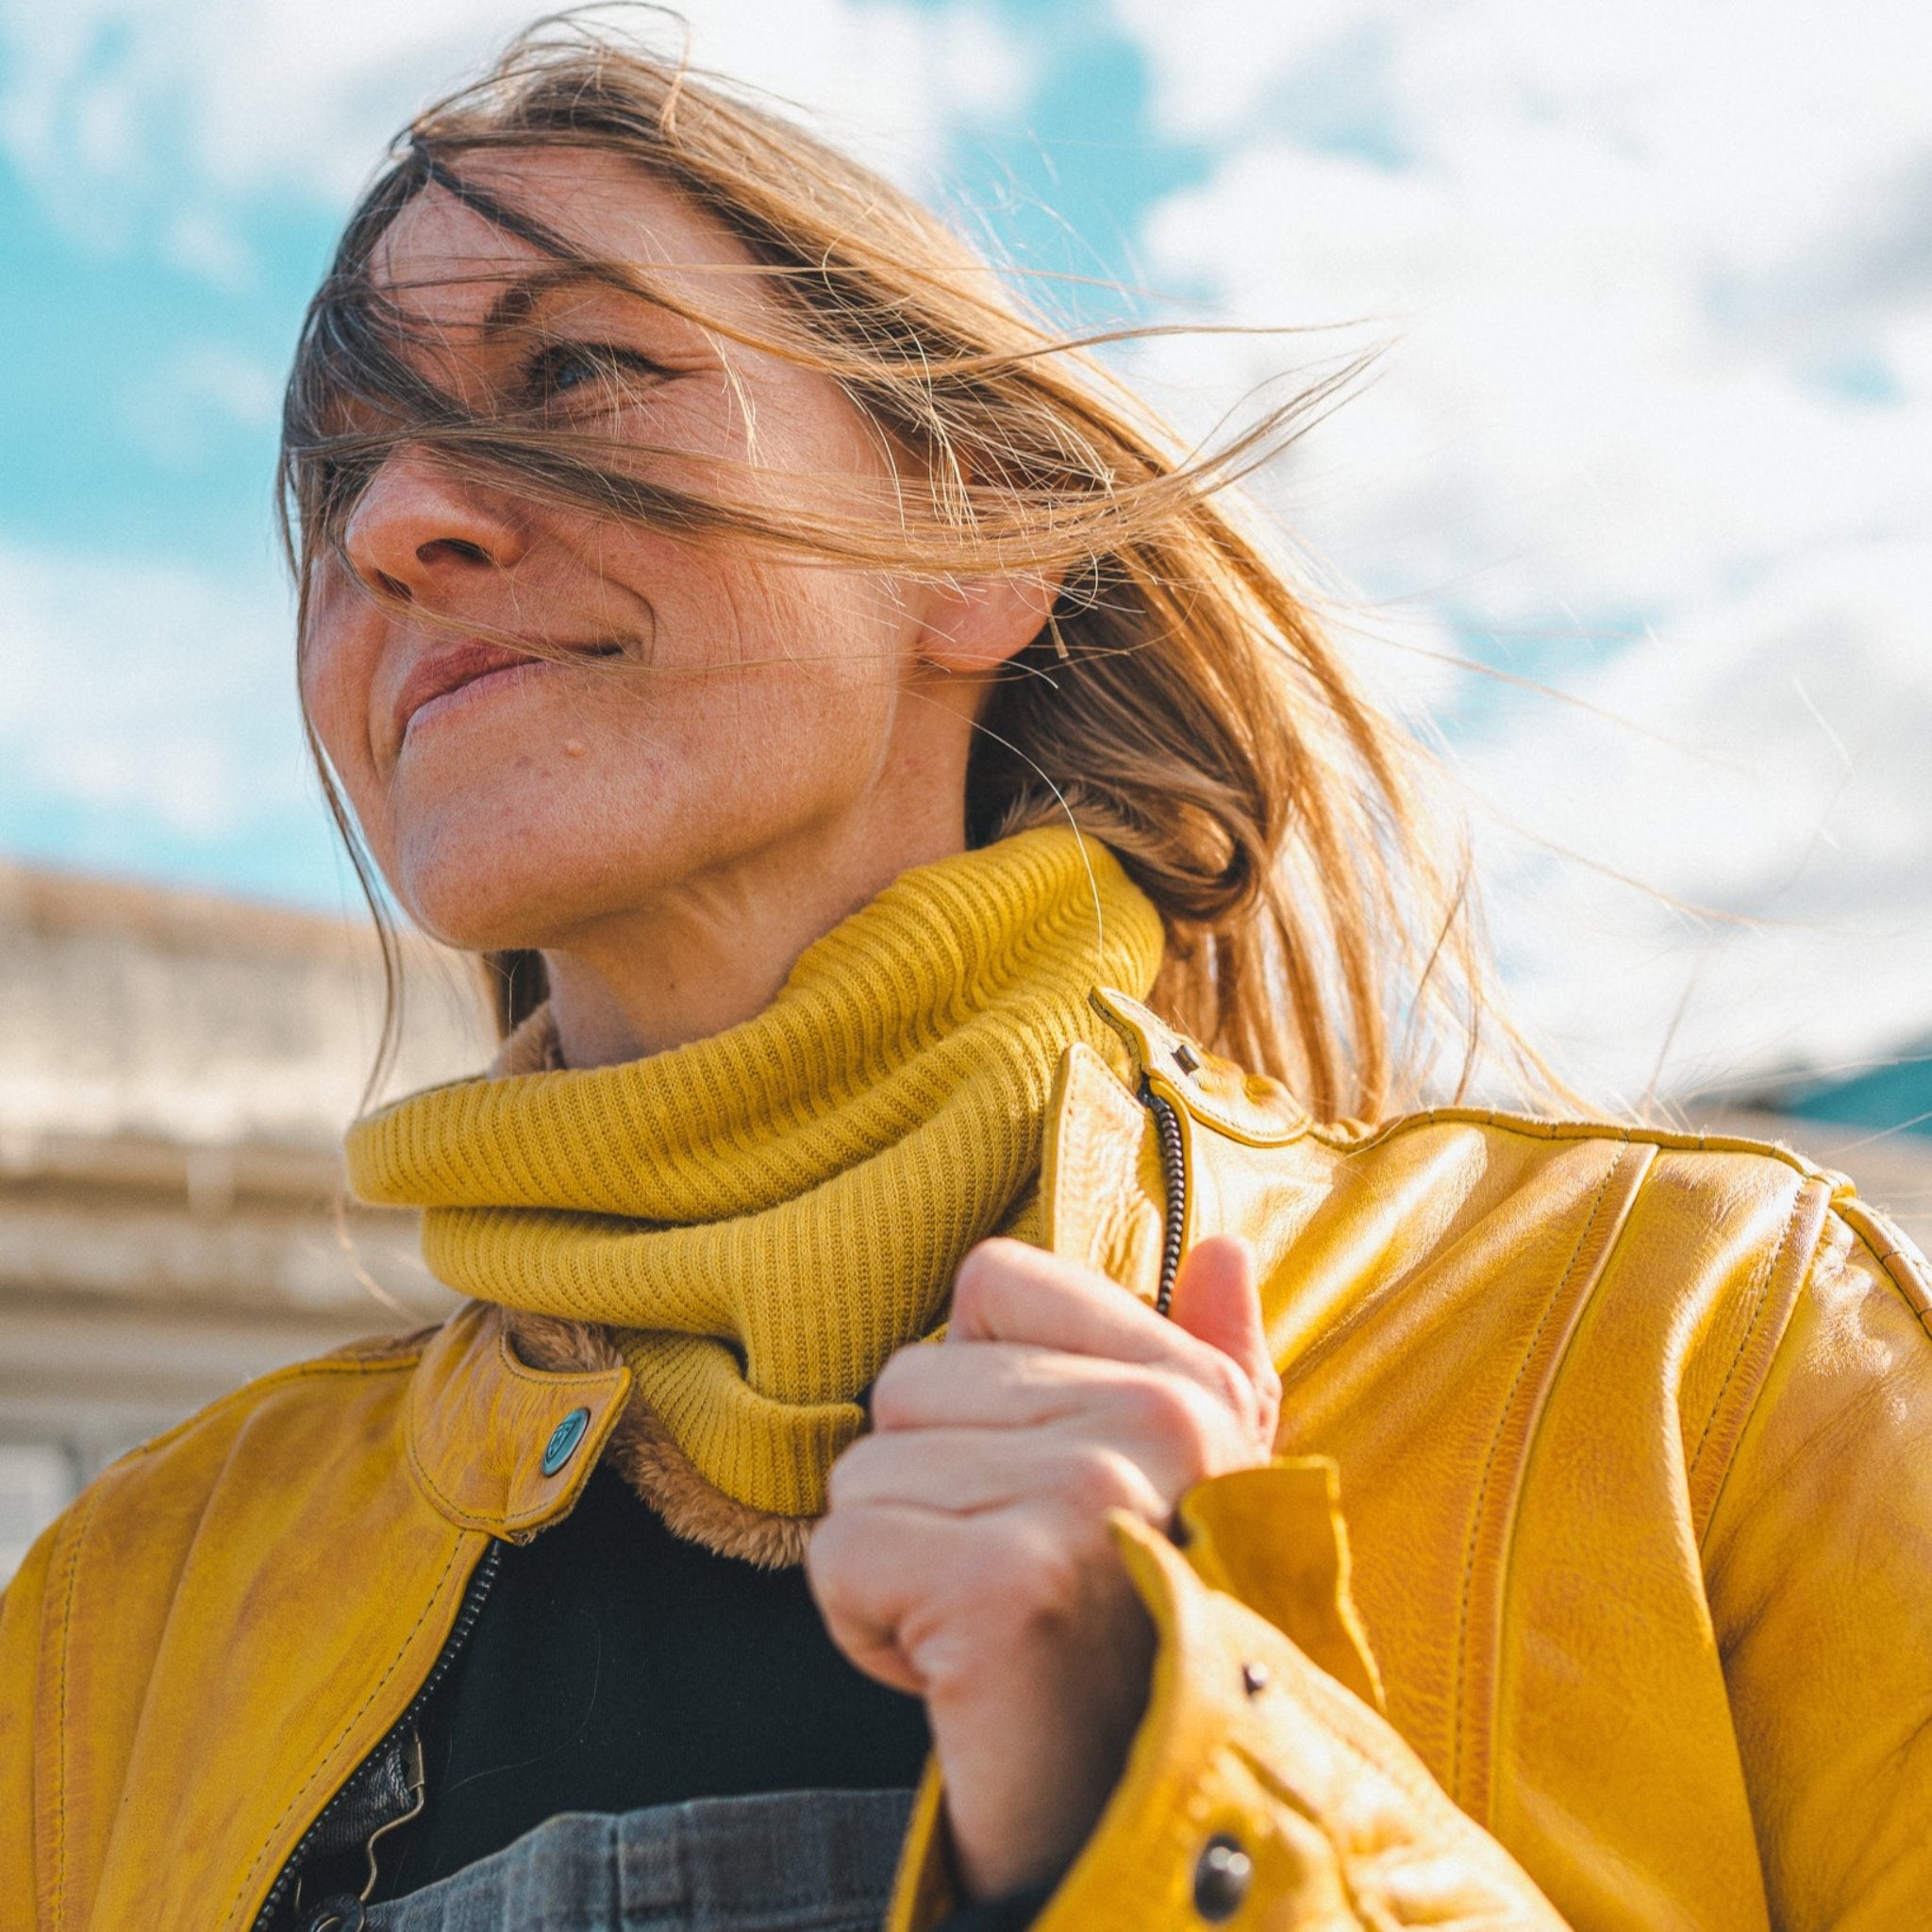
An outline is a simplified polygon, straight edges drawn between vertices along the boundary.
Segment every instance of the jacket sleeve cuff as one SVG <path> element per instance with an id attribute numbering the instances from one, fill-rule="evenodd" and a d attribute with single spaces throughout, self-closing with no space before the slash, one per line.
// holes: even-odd
<path id="1" fill-rule="evenodd" d="M 1457 1809 L 1376 1710 L 1380 1687 L 1346 1598 L 1346 1555 L 1334 1508 L 1332 1469 L 1307 1462 L 1278 1465 L 1200 1485 L 1179 1513 L 1188 1555 L 1141 1523 L 1118 1515 L 1111 1524 L 1128 1572 L 1154 1619 L 1158 1639 L 1148 1707 L 1121 1777 L 1092 1833 L 1034 1922 L 1032 1932 L 1174 1932 L 1174 1927 L 1263 1924 L 1323 1932 L 1377 1923 L 1449 1923 L 1557 1930 L 1562 1923 L 1502 1847 Z M 959 1903 L 950 1866 L 940 1776 L 930 1764 L 916 1799 L 887 1932 L 936 1932 Z M 1249 1590 L 1292 1628 L 1289 1631 L 1232 1593 Z"/>
<path id="2" fill-rule="evenodd" d="M 1188 1562 L 1155 1534 L 1121 1517 L 1113 1528 L 1131 1574 L 1156 1623 L 1158 1639 L 1150 1701 L 1123 1777 L 1091 1840 L 1031 1924 L 1039 1932 L 1106 1923 L 1124 1928 L 1205 1923 L 1193 1909 L 1197 1881 L 1227 1896 L 1246 1857 L 1250 1888 L 1256 1881 L 1252 1819 L 1264 1795 L 1240 1753 L 1224 1749 L 1229 1730 L 1253 1724 L 1255 1702 L 1273 1675 L 1257 1647 L 1213 1640 L 1209 1591 L 1252 1600 L 1257 1633 L 1282 1641 L 1257 1624 L 1264 1616 L 1291 1630 L 1305 1653 L 1379 1707 L 1380 1685 L 1347 1593 L 1347 1556 L 1337 1503 L 1334 1465 L 1324 1457 L 1286 1459 L 1200 1484 L 1184 1499 L 1176 1525 Z M 947 1843 L 942 1784 L 936 1760 L 925 1768 L 905 1842 L 886 1932 L 941 1932 L 962 1907 Z M 1163 1883 L 1151 1892 L 1146 1880 L 1158 1869 Z"/>

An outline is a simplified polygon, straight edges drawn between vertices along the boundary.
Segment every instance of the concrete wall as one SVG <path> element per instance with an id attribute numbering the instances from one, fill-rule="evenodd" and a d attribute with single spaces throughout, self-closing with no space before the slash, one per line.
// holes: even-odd
<path id="1" fill-rule="evenodd" d="M 364 924 L 14 867 L 0 867 L 0 1578 L 9 1573 L 31 1535 L 103 1463 L 256 1374 L 361 1336 L 438 1320 L 453 1300 L 421 1267 L 412 1216 L 351 1208 L 344 1199 L 339 1138 L 358 1106 L 379 1030 L 382 978 L 378 951 Z M 462 964 L 419 943 L 408 948 L 405 1046 L 390 1091 L 475 1070 L 491 1050 L 478 998 Z"/>

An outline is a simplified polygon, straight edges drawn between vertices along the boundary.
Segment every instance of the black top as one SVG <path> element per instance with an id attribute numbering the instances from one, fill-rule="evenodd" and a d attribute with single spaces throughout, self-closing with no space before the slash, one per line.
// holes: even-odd
<path id="1" fill-rule="evenodd" d="M 600 1468 L 571 1515 L 524 1546 L 508 1546 L 470 1637 L 422 1718 L 426 1803 L 421 1817 L 381 1840 L 376 1900 L 397 1898 L 499 1850 L 551 1816 L 567 1810 L 617 1813 L 694 1799 L 800 1790 L 883 1790 L 915 1785 L 929 1747 L 923 1704 L 864 1676 L 832 1644 L 799 1568 L 765 1572 L 677 1539 L 621 1478 Z"/>

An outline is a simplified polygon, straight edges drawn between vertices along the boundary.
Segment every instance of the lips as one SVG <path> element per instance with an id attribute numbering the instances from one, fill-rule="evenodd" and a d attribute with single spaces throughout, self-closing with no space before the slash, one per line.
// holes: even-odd
<path id="1" fill-rule="evenodd" d="M 424 708 L 470 686 L 507 672 L 541 666 L 555 660 L 479 640 L 466 640 L 427 655 L 409 673 L 397 698 L 393 714 L 394 740 L 399 746 L 407 738 L 412 724 Z M 614 656 L 622 646 L 600 642 L 562 647 L 588 656 Z"/>

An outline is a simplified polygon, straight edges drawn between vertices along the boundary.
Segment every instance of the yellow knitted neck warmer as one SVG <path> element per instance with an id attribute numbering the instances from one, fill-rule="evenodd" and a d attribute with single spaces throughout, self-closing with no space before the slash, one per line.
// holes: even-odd
<path id="1" fill-rule="evenodd" d="M 367 1201 L 424 1208 L 424 1254 L 434 1274 L 458 1291 L 523 1310 L 610 1325 L 642 1398 L 705 1480 L 741 1504 L 786 1518 L 818 1514 L 830 1464 L 861 1424 L 856 1399 L 897 1348 L 934 1330 L 965 1250 L 994 1230 L 1031 1234 L 1045 1103 L 1061 1054 L 1077 1038 L 1116 1059 L 1119 1046 L 1086 1001 L 1095 984 L 1145 994 L 1162 953 L 1159 917 L 1105 848 L 1049 827 L 909 872 L 803 954 L 770 1008 L 723 1034 L 627 1064 L 463 1081 L 404 1100 L 357 1124 L 347 1141 L 351 1183 Z"/>

